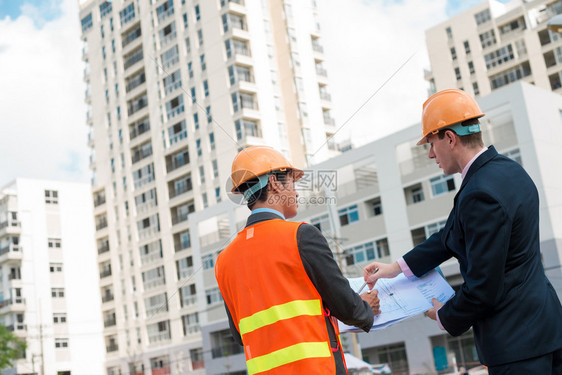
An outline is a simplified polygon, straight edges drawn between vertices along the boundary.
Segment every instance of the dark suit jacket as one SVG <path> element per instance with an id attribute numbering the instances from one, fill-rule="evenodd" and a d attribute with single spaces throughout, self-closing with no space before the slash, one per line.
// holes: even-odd
<path id="1" fill-rule="evenodd" d="M 492 146 L 479 156 L 470 167 L 454 200 L 454 206 L 443 229 L 406 254 L 403 258 L 415 275 L 419 277 L 453 256 L 458 260 L 464 281 L 459 291 L 439 311 L 439 318 L 445 329 L 453 336 L 458 336 L 473 326 L 475 342 L 479 357 L 483 364 L 493 366 L 521 360 L 549 353 L 562 347 L 562 307 L 555 291 L 545 275 L 541 261 L 539 231 L 539 201 L 537 189 L 529 176 L 519 164 L 501 155 Z"/>

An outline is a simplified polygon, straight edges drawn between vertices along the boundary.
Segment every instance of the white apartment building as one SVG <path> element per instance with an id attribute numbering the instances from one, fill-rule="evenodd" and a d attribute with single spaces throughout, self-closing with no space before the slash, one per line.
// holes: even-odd
<path id="1" fill-rule="evenodd" d="M 90 187 L 86 184 L 24 179 L 17 179 L 0 190 L 0 323 L 27 342 L 27 348 L 23 357 L 16 361 L 14 368 L 2 371 L 3 375 L 29 375 L 36 374 L 87 375 L 104 373 L 103 363 L 105 356 L 102 337 L 101 305 L 97 273 L 93 265 L 96 261 L 91 195 Z"/>
<path id="2" fill-rule="evenodd" d="M 299 184 L 302 201 L 296 221 L 305 221 L 318 226 L 332 245 L 335 258 L 339 261 L 345 274 L 350 277 L 360 276 L 364 266 L 375 259 L 384 262 L 394 261 L 443 226 L 452 207 L 454 197 L 461 184 L 460 175 L 444 176 L 433 160 L 429 159 L 427 146 L 415 146 L 421 135 L 421 124 L 415 124 L 401 131 L 310 167 Z M 477 100 L 486 116 L 481 120 L 485 144 L 495 146 L 498 151 L 522 164 L 536 184 L 540 197 L 540 215 L 541 249 L 545 271 L 558 293 L 562 298 L 562 196 L 562 174 L 558 173 L 562 160 L 559 150 L 562 139 L 562 96 L 525 83 L 517 83 L 503 88 Z M 250 210 L 227 201 L 189 218 L 193 223 L 193 252 L 202 259 L 201 271 L 196 272 L 195 280 L 198 290 L 205 289 L 206 299 L 199 298 L 199 317 L 203 338 L 203 353 L 207 374 L 245 374 L 245 361 L 242 347 L 232 342 L 222 300 L 214 277 L 214 263 L 218 254 L 244 226 Z M 364 359 L 372 363 L 389 363 L 393 374 L 422 374 L 451 373 L 453 356 L 459 366 L 473 367 L 479 364 L 471 331 L 455 338 L 440 330 L 435 322 L 420 315 L 383 330 L 357 334 Z M 453 258 L 440 267 L 451 285 L 456 289 L 463 282 L 457 263 Z M 351 339 L 344 333 L 342 342 L 348 351 L 352 350 Z"/>
<path id="3" fill-rule="evenodd" d="M 230 174 L 231 161 L 239 150 L 249 145 L 267 144 L 279 149 L 300 166 L 323 160 L 336 153 L 336 145 L 326 140 L 336 129 L 330 112 L 331 104 L 315 1 L 267 0 L 85 0 L 79 5 L 84 47 L 87 117 L 90 134 L 92 181 L 102 308 L 107 356 L 106 371 L 108 375 L 127 373 L 133 374 L 204 373 L 202 342 L 198 323 L 200 316 L 196 301 L 205 295 L 194 283 L 194 273 L 201 265 L 193 251 L 191 214 L 211 207 L 227 197 L 225 187 Z"/>
<path id="4" fill-rule="evenodd" d="M 513 0 L 504 4 L 494 0 L 486 0 L 480 4 L 431 28 L 426 31 L 426 42 L 432 71 L 425 71 L 425 77 L 430 83 L 430 94 L 448 88 L 458 88 L 476 96 L 483 96 L 510 83 L 521 80 L 558 93 L 562 93 L 562 36 L 546 28 L 548 21 L 555 15 L 562 13 L 562 0 Z"/>

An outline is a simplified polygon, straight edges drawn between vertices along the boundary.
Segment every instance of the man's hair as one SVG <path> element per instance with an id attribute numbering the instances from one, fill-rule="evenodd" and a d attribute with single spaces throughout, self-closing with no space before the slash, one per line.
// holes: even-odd
<path id="1" fill-rule="evenodd" d="M 247 205 L 250 210 L 252 210 L 254 205 L 258 202 L 266 202 L 269 188 L 269 183 L 261 189 L 257 191 L 252 195 L 248 199 Z M 284 185 L 285 185 L 287 179 L 287 175 L 293 171 L 289 170 L 281 171 L 277 170 L 272 172 L 271 173 L 274 177 Z M 243 193 L 258 182 L 258 178 L 254 178 L 240 185 L 239 190 Z"/>
<path id="2" fill-rule="evenodd" d="M 483 147 L 484 145 L 482 137 L 482 132 L 481 132 L 466 135 L 462 136 L 458 136 L 462 145 L 468 148 L 472 148 Z M 462 126 L 468 126 L 472 125 L 479 124 L 479 119 L 469 119 L 461 123 Z M 440 130 L 437 134 L 439 139 L 443 139 L 446 131 L 449 130 L 454 132 L 455 131 L 450 129 L 446 128 Z"/>

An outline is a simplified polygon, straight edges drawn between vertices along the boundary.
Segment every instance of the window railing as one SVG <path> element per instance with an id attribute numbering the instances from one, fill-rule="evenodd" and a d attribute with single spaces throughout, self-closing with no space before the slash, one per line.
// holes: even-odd
<path id="1" fill-rule="evenodd" d="M 134 181 L 134 185 L 135 189 L 137 189 L 153 181 L 154 180 L 154 176 L 152 175 L 148 175 Z"/>
<path id="2" fill-rule="evenodd" d="M 138 51 L 137 51 L 133 54 L 127 57 L 124 63 L 124 67 L 125 71 L 127 69 L 136 63 L 142 60 L 143 58 L 143 50 L 141 49 Z"/>
<path id="3" fill-rule="evenodd" d="M 142 254 L 141 257 L 141 262 L 143 265 L 148 264 L 154 261 L 155 260 L 160 259 L 162 258 L 162 254 L 160 250 L 155 250 L 157 251 L 153 251 L 147 254 Z"/>
<path id="4" fill-rule="evenodd" d="M 110 249 L 109 244 L 105 244 L 101 246 L 98 249 L 98 254 L 102 254 L 108 252 Z"/>

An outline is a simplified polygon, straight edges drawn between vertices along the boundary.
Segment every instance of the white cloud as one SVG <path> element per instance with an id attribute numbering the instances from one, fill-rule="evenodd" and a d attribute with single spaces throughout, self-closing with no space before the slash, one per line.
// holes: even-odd
<path id="1" fill-rule="evenodd" d="M 333 113 L 339 128 L 409 57 L 414 56 L 338 133 L 336 139 L 340 140 L 351 137 L 355 145 L 361 145 L 411 125 L 420 121 L 422 104 L 427 98 L 428 83 L 423 78 L 423 69 L 429 67 L 425 41 L 425 30 L 446 19 L 446 0 L 405 0 L 401 1 L 367 0 L 324 0 L 318 2 L 329 80 L 333 101 Z"/>
<path id="2" fill-rule="evenodd" d="M 62 11 L 59 17 L 51 20 L 41 19 L 41 12 L 29 5 L 22 8 L 22 15 L 16 19 L 6 18 L 0 21 L 0 134 L 0 187 L 17 177 L 27 177 L 81 181 L 88 181 L 88 168 L 87 127 L 85 123 L 85 115 L 83 71 L 77 1 L 65 0 L 60 4 Z"/>

